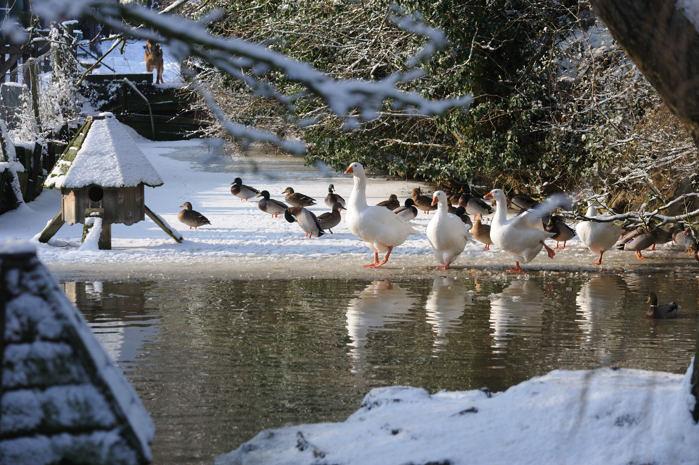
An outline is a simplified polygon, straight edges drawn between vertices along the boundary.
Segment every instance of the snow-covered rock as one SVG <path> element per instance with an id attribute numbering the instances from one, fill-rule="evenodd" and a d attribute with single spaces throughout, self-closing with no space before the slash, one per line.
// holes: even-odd
<path id="1" fill-rule="evenodd" d="M 39 465 L 61 463 L 75 463 L 137 465 L 149 463 L 151 459 L 150 445 L 154 432 L 153 424 L 135 392 L 101 346 L 78 311 L 71 305 L 50 274 L 38 260 L 33 246 L 8 242 L 0 246 L 0 315 L 4 320 L 0 356 L 2 363 L 0 394 L 0 463 L 16 465 Z"/>
<path id="2" fill-rule="evenodd" d="M 628 369 L 603 369 L 587 371 L 557 371 L 526 381 L 496 395 L 484 390 L 430 393 L 423 389 L 407 387 L 391 387 L 374 389 L 365 397 L 359 409 L 344 422 L 291 426 L 262 432 L 236 450 L 217 458 L 216 465 L 264 464 L 269 465 L 311 464 L 376 465 L 406 464 L 493 465 L 531 464 L 604 465 L 654 464 L 695 465 L 699 462 L 699 425 L 693 423 L 690 413 L 693 399 L 690 394 L 691 367 L 685 376 Z"/>

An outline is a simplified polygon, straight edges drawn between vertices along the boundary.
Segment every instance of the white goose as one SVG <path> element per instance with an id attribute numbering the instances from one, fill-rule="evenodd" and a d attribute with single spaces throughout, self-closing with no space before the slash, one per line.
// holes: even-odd
<path id="1" fill-rule="evenodd" d="M 622 229 L 618 226 L 611 222 L 582 221 L 574 227 L 580 240 L 593 252 L 599 254 L 599 258 L 592 263 L 597 265 L 601 265 L 604 252 L 612 248 L 621 235 Z M 593 218 L 598 217 L 596 207 L 590 204 L 585 216 L 589 218 Z"/>
<path id="2" fill-rule="evenodd" d="M 497 248 L 508 252 L 515 257 L 516 266 L 509 271 L 522 272 L 520 262 L 527 263 L 535 258 L 544 247 L 550 259 L 554 257 L 555 253 L 551 248 L 544 244 L 544 240 L 552 237 L 554 233 L 546 232 L 543 227 L 541 218 L 560 207 L 570 208 L 570 201 L 564 194 L 556 194 L 550 197 L 535 207 L 511 219 L 507 219 L 507 197 L 501 189 L 493 189 L 483 198 L 496 200 L 496 210 L 491 226 L 491 240 Z"/>
<path id="3" fill-rule="evenodd" d="M 471 236 L 467 227 L 460 218 L 455 215 L 448 213 L 449 206 L 446 194 L 442 191 L 436 191 L 433 195 L 432 206 L 437 205 L 437 214 L 430 220 L 426 231 L 428 240 L 434 252 L 436 258 L 440 264 L 437 268 L 445 270 L 448 269 L 450 264 L 462 253 L 467 243 L 472 240 Z"/>
<path id="4" fill-rule="evenodd" d="M 364 266 L 370 268 L 377 268 L 387 263 L 394 247 L 402 244 L 408 236 L 416 232 L 410 225 L 387 208 L 378 206 L 368 206 L 366 199 L 366 184 L 367 180 L 363 166 L 357 162 L 350 164 L 345 173 L 354 175 L 354 186 L 349 199 L 345 220 L 351 232 L 370 245 L 373 250 L 373 262 Z M 379 252 L 386 251 L 383 261 L 379 262 Z"/>

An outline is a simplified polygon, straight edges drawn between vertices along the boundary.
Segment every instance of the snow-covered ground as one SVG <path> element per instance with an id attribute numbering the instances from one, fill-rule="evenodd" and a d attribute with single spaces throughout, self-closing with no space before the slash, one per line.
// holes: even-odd
<path id="1" fill-rule="evenodd" d="M 104 64 L 94 70 L 92 74 L 137 73 L 143 73 L 147 72 L 145 63 L 144 52 L 145 41 L 128 40 L 121 54 L 121 47 L 118 47 L 114 50 L 101 62 Z M 164 85 L 180 85 L 183 83 L 180 72 L 180 67 L 179 63 L 173 56 L 168 47 L 163 47 L 163 73 Z M 113 42 L 102 42 L 101 49 L 103 53 L 107 51 Z M 82 59 L 80 60 L 86 63 L 94 61 L 92 58 Z M 154 81 L 155 83 L 155 71 L 153 71 Z"/>
<path id="2" fill-rule="evenodd" d="M 542 465 L 627 465 L 636 464 L 695 465 L 699 463 L 699 426 L 693 422 L 690 413 L 694 400 L 690 393 L 691 366 L 686 376 L 627 369 L 602 369 L 591 371 L 556 371 L 524 382 L 501 393 L 492 394 L 486 391 L 440 392 L 430 395 L 425 389 L 398 386 L 374 389 L 364 399 L 359 409 L 344 422 L 290 426 L 261 432 L 236 450 L 217 459 L 216 465 L 243 465 L 247 464 L 290 465 L 330 463 L 348 465 L 438 464 L 459 465 Z"/>
<path id="3" fill-rule="evenodd" d="M 274 157 L 257 154 L 247 157 L 232 157 L 220 153 L 219 145 L 203 140 L 168 142 L 150 142 L 127 129 L 164 181 L 164 186 L 145 189 L 146 205 L 183 233 L 185 240 L 182 244 L 175 243 L 149 219 L 131 226 L 112 225 L 112 251 L 79 251 L 82 225 L 65 225 L 49 244 L 37 244 L 39 256 L 48 266 L 69 268 L 83 265 L 108 264 L 115 269 L 120 266 L 132 272 L 140 267 L 152 270 L 168 263 L 188 266 L 175 268 L 209 271 L 213 266 L 233 269 L 245 263 L 253 270 L 268 272 L 272 269 L 288 270 L 290 260 L 314 271 L 339 274 L 342 268 L 358 269 L 362 273 L 376 273 L 371 270 L 363 271 L 359 265 L 369 259 L 369 249 L 350 232 L 344 222 L 319 239 L 306 239 L 298 225 L 288 223 L 282 218 L 275 219 L 258 210 L 256 201 L 243 202 L 230 193 L 230 184 L 238 175 L 247 184 L 269 191 L 273 197 L 283 200 L 281 193 L 287 185 L 318 200 L 318 204 L 310 209 L 317 213 L 328 211 L 323 201 L 329 183 L 333 183 L 338 193 L 348 199 L 352 186 L 352 177 L 305 166 L 300 158 Z M 0 215 L 0 240 L 29 240 L 37 234 L 59 209 L 61 195 L 55 190 L 46 190 L 27 208 Z M 424 232 L 430 217 L 420 213 L 414 223 L 419 232 L 395 250 L 388 269 L 434 265 L 435 261 Z M 595 257 L 575 240 L 552 261 L 542 253 L 529 265 L 530 269 L 597 269 L 590 264 Z M 513 265 L 510 256 L 496 251 L 484 251 L 482 244 L 472 243 L 456 262 L 455 266 L 500 267 Z M 371 178 L 368 185 L 368 201 L 375 204 L 394 192 L 403 200 L 418 183 Z M 208 217 L 212 224 L 192 231 L 177 220 L 178 207 L 185 201 L 192 202 L 194 209 Z M 696 266 L 696 262 L 684 253 L 661 251 L 648 253 L 652 258 L 645 263 L 657 264 L 668 260 L 679 265 Z M 614 251 L 605 256 L 605 262 L 615 270 L 638 266 L 632 253 Z"/>

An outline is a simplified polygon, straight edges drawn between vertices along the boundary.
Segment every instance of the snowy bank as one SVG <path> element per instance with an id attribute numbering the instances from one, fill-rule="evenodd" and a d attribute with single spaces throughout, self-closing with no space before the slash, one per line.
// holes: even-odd
<path id="1" fill-rule="evenodd" d="M 343 422 L 293 426 L 264 431 L 232 452 L 218 457 L 216 465 L 264 464 L 269 465 L 311 464 L 376 465 L 406 464 L 493 465 L 533 464 L 572 465 L 656 464 L 695 465 L 699 462 L 699 425 L 693 423 L 690 412 L 693 402 L 690 392 L 691 367 L 685 376 L 628 369 L 602 369 L 590 371 L 557 371 L 526 381 L 503 392 L 494 394 L 483 390 L 429 393 L 423 389 L 399 386 L 373 389 L 364 399 L 359 410 Z"/>
<path id="2" fill-rule="evenodd" d="M 412 223 L 418 232 L 395 250 L 386 270 L 365 270 L 360 266 L 370 258 L 369 248 L 350 232 L 344 221 L 329 233 L 317 239 L 306 239 L 299 225 L 287 223 L 283 218 L 275 219 L 259 210 L 255 201 L 243 202 L 230 193 L 231 181 L 240 176 L 244 183 L 270 192 L 273 198 L 283 200 L 281 193 L 287 186 L 317 199 L 317 204 L 309 209 L 317 214 L 329 211 L 323 201 L 331 182 L 338 193 L 348 200 L 353 184 L 352 177 L 328 170 L 304 166 L 302 158 L 272 157 L 261 153 L 232 157 L 220 153 L 219 147 L 207 140 L 196 140 L 173 142 L 152 142 L 139 136 L 131 129 L 122 125 L 165 184 L 155 189 L 145 188 L 145 204 L 175 228 L 180 228 L 185 241 L 177 244 L 149 219 L 130 226 L 116 224 L 112 226 L 112 249 L 87 254 L 79 250 L 82 233 L 81 225 L 64 225 L 49 244 L 36 244 L 39 256 L 51 269 L 87 267 L 92 274 L 98 265 L 110 265 L 102 269 L 123 274 L 168 272 L 187 273 L 212 272 L 234 274 L 252 272 L 265 275 L 271 272 L 287 276 L 292 265 L 296 276 L 307 267 L 307 272 L 336 277 L 349 272 L 365 276 L 384 275 L 436 265 L 424 232 L 431 215 L 420 214 Z M 541 253 L 526 269 L 604 270 L 623 271 L 630 269 L 672 268 L 680 266 L 696 269 L 697 261 L 685 254 L 671 251 L 669 246 L 648 254 L 649 259 L 642 263 L 637 261 L 630 252 L 611 251 L 605 255 L 605 264 L 602 268 L 591 265 L 595 256 L 574 239 L 553 261 Z M 60 192 L 46 189 L 30 206 L 33 213 L 11 211 L 0 216 L 0 240 L 29 240 L 42 230 L 60 208 Z M 496 250 L 484 251 L 481 243 L 471 243 L 454 263 L 454 267 L 504 268 L 513 266 L 511 256 Z M 369 204 L 378 203 L 394 193 L 402 200 L 408 197 L 412 188 L 418 186 L 431 190 L 418 182 L 372 178 L 368 182 L 367 195 Z M 194 209 L 205 215 L 212 223 L 196 230 L 190 230 L 176 219 L 179 207 L 185 201 L 191 202 Z"/>

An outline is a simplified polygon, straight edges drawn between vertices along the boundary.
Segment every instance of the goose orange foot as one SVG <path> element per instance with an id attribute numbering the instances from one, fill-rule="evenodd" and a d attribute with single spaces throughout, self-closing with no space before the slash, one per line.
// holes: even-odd
<path id="1" fill-rule="evenodd" d="M 519 262 L 520 261 L 516 261 L 516 266 L 507 270 L 509 272 L 519 273 L 523 273 L 524 271 Z"/>
<path id="2" fill-rule="evenodd" d="M 378 251 L 375 251 L 373 255 L 374 261 L 371 263 L 363 265 L 364 268 L 374 268 L 378 266 L 376 265 L 379 265 Z"/>
<path id="3" fill-rule="evenodd" d="M 542 241 L 543 246 L 546 250 L 549 258 L 553 259 L 555 256 L 555 251 L 548 246 Z"/>

